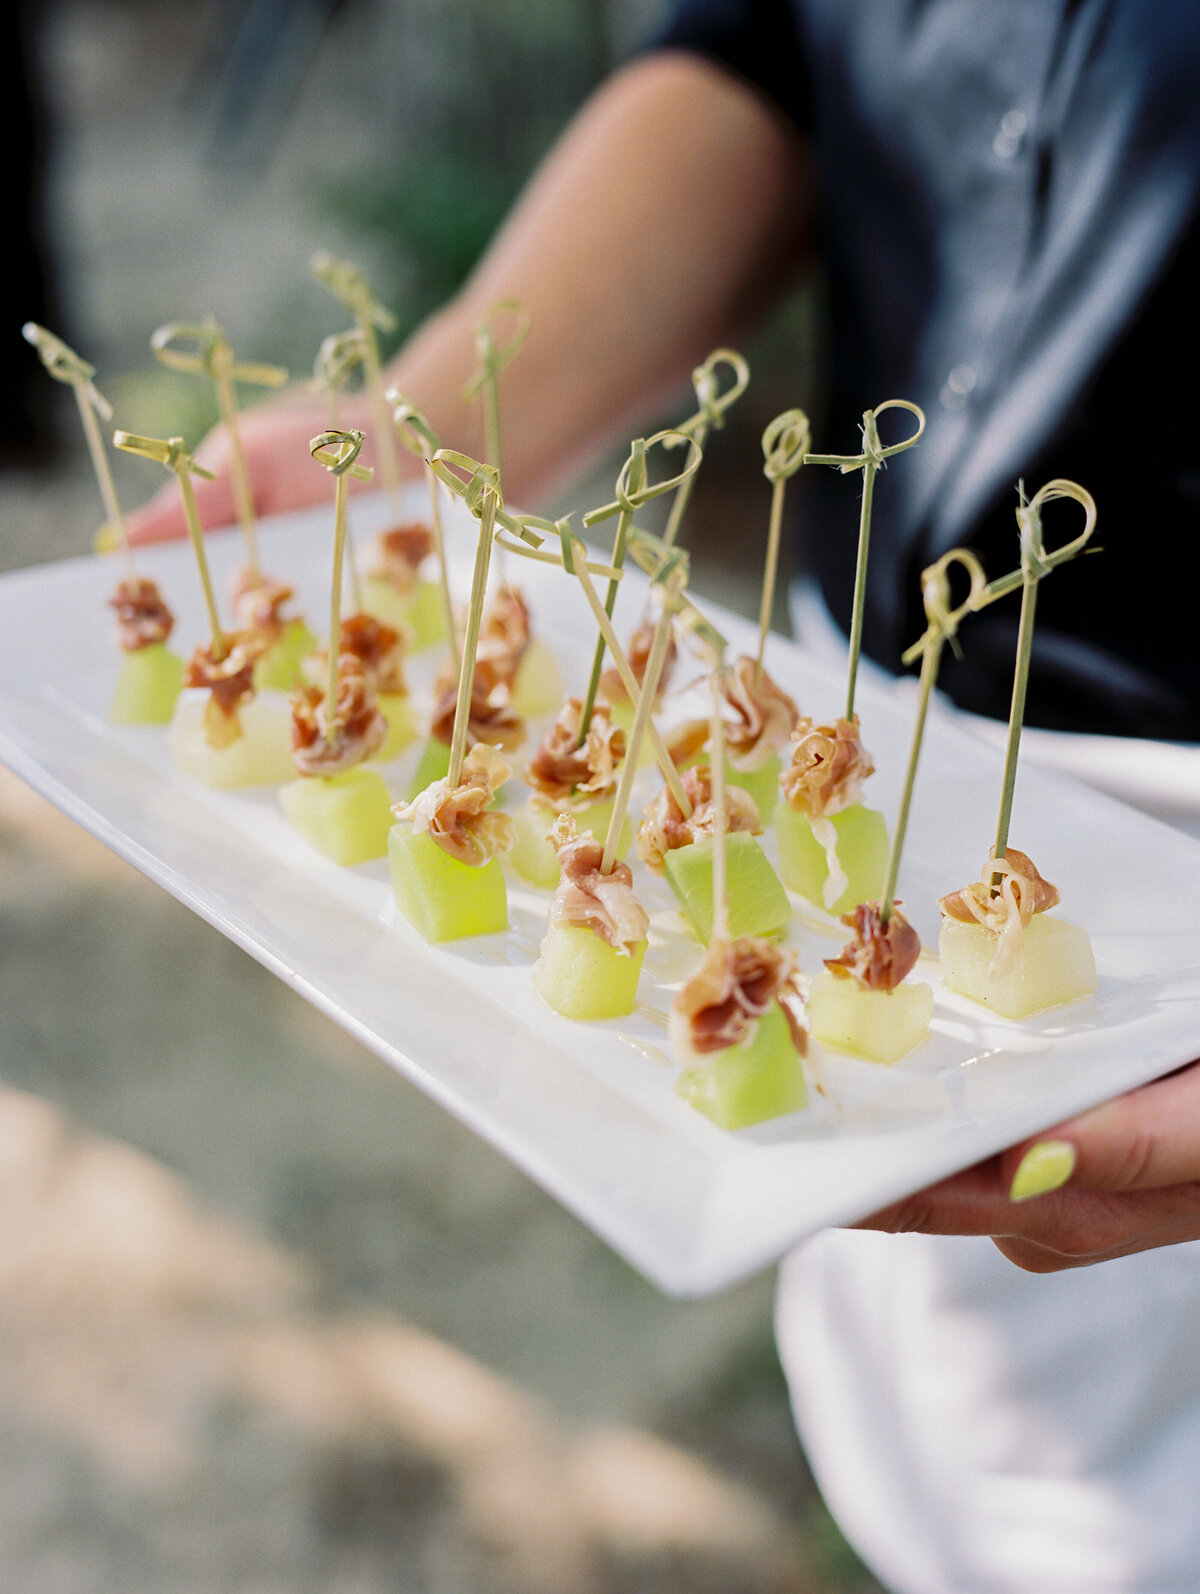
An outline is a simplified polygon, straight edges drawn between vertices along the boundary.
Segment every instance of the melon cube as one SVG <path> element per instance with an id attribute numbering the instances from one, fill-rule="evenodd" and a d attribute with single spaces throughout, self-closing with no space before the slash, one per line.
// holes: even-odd
<path id="1" fill-rule="evenodd" d="M 316 850 L 345 866 L 384 856 L 392 823 L 391 798 L 382 776 L 361 766 L 329 776 L 304 776 L 281 787 L 280 798 L 285 816 L 292 825 Z"/>
<path id="2" fill-rule="evenodd" d="M 783 886 L 756 838 L 747 832 L 737 831 L 726 836 L 726 867 L 729 934 L 733 940 L 746 936 L 771 936 L 782 932 L 791 921 L 791 906 Z M 700 941 L 706 946 L 711 936 L 713 915 L 712 838 L 708 835 L 691 844 L 667 852 L 663 868 L 687 922 Z"/>
<path id="3" fill-rule="evenodd" d="M 388 837 L 388 854 L 393 893 L 398 909 L 425 940 L 432 943 L 500 932 L 507 928 L 508 919 L 505 877 L 497 857 L 477 868 L 450 856 L 425 833 L 415 833 L 409 824 L 393 824 Z"/>
<path id="4" fill-rule="evenodd" d="M 109 721 L 115 724 L 165 724 L 170 721 L 182 687 L 184 668 L 183 660 L 160 642 L 122 654 L 122 665 L 109 709 Z"/>
<path id="5" fill-rule="evenodd" d="M 513 870 L 533 886 L 552 891 L 559 882 L 561 872 L 556 850 L 546 838 L 557 817 L 556 811 L 535 799 L 514 813 L 517 836 L 516 842 L 506 857 Z M 589 805 L 571 809 L 580 832 L 590 831 L 601 844 L 606 838 L 615 798 L 609 796 Z M 618 858 L 624 858 L 634 840 L 632 825 L 627 815 L 621 826 L 617 854 Z"/>
<path id="6" fill-rule="evenodd" d="M 863 902 L 880 900 L 890 852 L 886 823 L 881 814 L 855 803 L 831 818 L 837 835 L 836 854 L 849 883 L 831 905 L 825 905 L 823 893 L 829 870 L 825 849 L 815 837 L 809 819 L 781 800 L 775 807 L 774 826 L 781 877 L 786 885 L 809 901 L 839 916 Z"/>
<path id="7" fill-rule="evenodd" d="M 781 758 L 773 754 L 760 768 L 752 771 L 738 771 L 726 759 L 726 777 L 728 784 L 737 786 L 748 792 L 754 800 L 758 809 L 760 823 L 764 828 L 771 823 L 772 815 L 779 798 L 779 777 L 781 770 Z"/>
<path id="8" fill-rule="evenodd" d="M 513 680 L 511 690 L 513 707 L 523 718 L 533 718 L 558 712 L 565 695 L 564 685 L 557 661 L 552 651 L 544 641 L 536 637 L 531 639 L 521 655 Z"/>
<path id="9" fill-rule="evenodd" d="M 290 691 L 300 683 L 302 661 L 317 646 L 316 638 L 301 619 L 293 619 L 285 624 L 279 637 L 263 651 L 254 668 L 254 685 L 259 690 Z"/>
<path id="10" fill-rule="evenodd" d="M 598 1020 L 628 1015 L 634 1008 L 646 941 L 642 940 L 627 954 L 612 947 L 590 928 L 571 925 L 550 925 L 532 971 L 534 989 L 551 1008 L 566 1017 L 578 1020 Z"/>
<path id="11" fill-rule="evenodd" d="M 1013 1020 L 1077 1000 L 1096 991 L 1097 975 L 1089 938 L 1083 929 L 1041 912 L 1024 929 L 1024 950 L 1021 966 L 1006 974 L 992 975 L 991 964 L 997 949 L 997 937 L 982 926 L 943 918 L 938 950 L 946 986 Z"/>
<path id="12" fill-rule="evenodd" d="M 740 1129 L 803 1109 L 807 1104 L 807 1092 L 802 1064 L 794 1046 L 787 1018 L 776 1001 L 758 1021 L 753 1035 L 743 1044 L 727 1048 L 682 1071 L 675 1085 L 678 1094 L 724 1129 Z"/>
<path id="13" fill-rule="evenodd" d="M 218 789 L 261 784 L 280 784 L 294 778 L 296 772 L 291 749 L 291 713 L 286 699 L 276 695 L 258 695 L 240 707 L 239 716 L 243 734 L 226 747 L 213 748 L 206 738 L 203 720 L 208 691 L 199 689 L 181 693 L 168 732 L 168 744 L 174 767 Z"/>
<path id="14" fill-rule="evenodd" d="M 378 695 L 378 705 L 388 724 L 388 732 L 379 750 L 373 755 L 374 761 L 383 762 L 395 757 L 417 738 L 417 720 L 408 694 L 382 693 Z"/>
<path id="15" fill-rule="evenodd" d="M 408 646 L 410 651 L 417 652 L 447 641 L 447 630 L 444 601 L 440 582 L 419 579 L 409 599 L 407 625 L 409 636 Z"/>
<path id="16" fill-rule="evenodd" d="M 928 984 L 903 982 L 890 992 L 865 990 L 852 978 L 837 977 L 826 969 L 813 980 L 809 994 L 808 1015 L 811 1036 L 827 1048 L 887 1065 L 906 1055 L 927 1038 L 933 1010 L 932 988 Z"/>
<path id="17" fill-rule="evenodd" d="M 451 747 L 436 737 L 431 736 L 426 743 L 407 791 L 408 800 L 412 801 L 432 783 L 448 776 Z"/>

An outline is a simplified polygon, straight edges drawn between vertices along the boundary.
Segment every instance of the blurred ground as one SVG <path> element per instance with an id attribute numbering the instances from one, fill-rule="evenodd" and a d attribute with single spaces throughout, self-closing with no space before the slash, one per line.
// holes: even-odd
<path id="1" fill-rule="evenodd" d="M 0 772 L 0 1439 L 0 1590 L 32 1594 L 222 1594 L 543 1594 L 816 1594 L 874 1589 L 824 1515 L 795 1444 L 771 1339 L 769 1277 L 697 1306 L 667 1302 L 525 1180 L 255 964 Z M 433 51 L 435 7 L 337 6 L 276 138 L 208 164 L 217 63 L 242 7 L 57 1 L 44 9 L 39 46 L 52 119 L 50 210 L 65 333 L 94 362 L 127 427 L 162 432 L 204 424 L 184 386 L 145 367 L 145 338 L 160 321 L 215 311 L 253 357 L 292 360 L 333 326 L 306 264 L 314 248 L 349 246 L 313 195 L 356 168 L 367 125 L 399 139 L 405 114 L 384 62 L 402 46 Z M 85 551 L 99 516 L 85 457 L 65 409 L 59 458 L 0 478 L 0 569 Z M 595 54 L 617 50 L 655 7 L 591 7 Z M 717 485 L 701 517 L 718 529 L 746 508 L 744 490 Z M 744 607 L 751 588 L 714 562 L 706 579 Z M 136 464 L 121 461 L 129 502 L 149 489 Z"/>

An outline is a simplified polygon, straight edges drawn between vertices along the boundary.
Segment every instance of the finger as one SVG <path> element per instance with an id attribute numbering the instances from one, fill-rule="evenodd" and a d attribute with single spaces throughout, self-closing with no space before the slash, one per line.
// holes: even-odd
<path id="1" fill-rule="evenodd" d="M 1063 1123 L 1004 1154 L 1001 1171 L 1011 1184 L 1036 1148 L 1048 1144 L 1072 1148 L 1074 1165 L 1066 1170 L 1071 1188 L 1104 1191 L 1129 1191 L 1167 1188 L 1200 1180 L 1200 1062 L 1138 1089 Z"/>

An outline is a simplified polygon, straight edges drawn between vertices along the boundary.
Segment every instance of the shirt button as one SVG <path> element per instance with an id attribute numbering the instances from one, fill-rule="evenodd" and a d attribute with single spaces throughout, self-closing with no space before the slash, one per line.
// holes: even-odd
<path id="1" fill-rule="evenodd" d="M 1018 108 L 1012 108 L 1002 118 L 992 144 L 993 152 L 998 159 L 1006 161 L 1012 160 L 1022 148 L 1028 129 L 1028 121 L 1025 113 Z"/>
<path id="2" fill-rule="evenodd" d="M 968 396 L 977 384 L 978 374 L 975 367 L 968 363 L 956 365 L 948 374 L 939 394 L 941 405 L 948 410 L 958 410 L 964 406 Z"/>

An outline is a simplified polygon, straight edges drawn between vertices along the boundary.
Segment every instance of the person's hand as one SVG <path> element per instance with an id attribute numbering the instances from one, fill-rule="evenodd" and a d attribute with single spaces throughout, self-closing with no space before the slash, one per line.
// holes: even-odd
<path id="1" fill-rule="evenodd" d="M 1087 1265 L 1144 1250 L 1200 1238 L 1200 1060 L 1175 1073 L 1070 1120 L 873 1215 L 856 1226 L 887 1231 L 989 1236 L 1008 1259 L 1027 1271 L 1042 1273 Z"/>
<path id="2" fill-rule="evenodd" d="M 330 494 L 328 474 L 310 460 L 309 441 L 329 426 L 327 405 L 305 395 L 271 402 L 248 410 L 240 417 L 239 428 L 256 515 L 269 515 L 328 501 Z M 224 426 L 217 426 L 196 450 L 195 460 L 215 473 L 215 480 L 193 477 L 193 486 L 201 524 L 205 529 L 233 524 L 236 518 L 231 469 L 232 442 Z M 125 516 L 131 542 L 144 543 L 181 538 L 188 533 L 178 483 L 168 478 L 148 503 Z M 349 398 L 343 402 L 340 423 L 344 429 L 366 426 L 365 400 Z M 368 448 L 363 448 L 363 463 L 372 464 Z"/>

